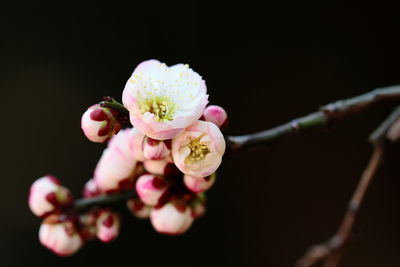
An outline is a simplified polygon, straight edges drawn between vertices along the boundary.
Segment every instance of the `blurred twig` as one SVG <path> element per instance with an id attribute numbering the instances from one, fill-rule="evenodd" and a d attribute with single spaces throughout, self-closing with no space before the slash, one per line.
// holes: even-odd
<path id="1" fill-rule="evenodd" d="M 298 261 L 297 266 L 302 267 L 311 267 L 318 263 L 323 262 L 325 267 L 336 267 L 341 259 L 345 245 L 346 245 L 351 235 L 354 224 L 358 214 L 359 209 L 365 197 L 368 188 L 376 174 L 380 165 L 383 160 L 384 152 L 387 141 L 386 134 L 391 125 L 400 118 L 400 107 L 398 107 L 371 135 L 369 139 L 374 149 L 369 163 L 364 171 L 349 203 L 347 210 L 340 226 L 336 234 L 326 242 L 313 247 Z"/>
<path id="2" fill-rule="evenodd" d="M 128 192 L 122 192 L 111 194 L 106 195 L 102 195 L 95 197 L 79 199 L 75 201 L 74 205 L 73 210 L 77 212 L 83 212 L 88 210 L 93 207 L 98 207 L 111 205 L 122 201 L 125 201 L 136 196 L 136 190 L 132 190 Z"/>

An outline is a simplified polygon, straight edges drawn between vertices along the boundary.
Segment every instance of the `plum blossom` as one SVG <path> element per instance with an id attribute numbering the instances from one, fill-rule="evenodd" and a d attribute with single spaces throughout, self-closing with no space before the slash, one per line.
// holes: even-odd
<path id="1" fill-rule="evenodd" d="M 172 155 L 177 168 L 185 174 L 197 177 L 205 177 L 210 175 L 216 171 L 222 161 L 222 157 L 225 151 L 225 140 L 220 130 L 215 124 L 210 122 L 199 121 L 189 127 L 179 136 L 172 141 Z"/>
<path id="2" fill-rule="evenodd" d="M 145 219 L 149 218 L 151 210 L 151 206 L 146 205 L 139 199 L 129 199 L 127 202 L 127 206 L 130 212 L 136 217 L 140 219 Z"/>
<path id="3" fill-rule="evenodd" d="M 192 224 L 194 219 L 191 214 L 191 209 L 187 205 L 183 204 L 178 204 L 168 203 L 160 208 L 156 207 L 152 209 L 150 217 L 152 225 L 157 232 L 168 235 L 180 235 L 184 233 L 189 229 Z"/>
<path id="4" fill-rule="evenodd" d="M 39 232 L 39 239 L 42 244 L 56 254 L 60 256 L 68 256 L 74 254 L 83 244 L 81 237 L 72 221 L 67 219 L 65 220 L 54 214 L 46 218 L 41 225 Z"/>
<path id="5" fill-rule="evenodd" d="M 197 177 L 189 175 L 184 175 L 184 182 L 187 188 L 191 191 L 195 193 L 205 192 L 206 191 L 210 188 L 211 188 L 214 183 L 216 179 L 216 174 L 215 174 L 205 177 Z"/>
<path id="6" fill-rule="evenodd" d="M 48 175 L 38 179 L 32 185 L 30 189 L 29 200 L 29 206 L 31 210 L 36 216 L 40 217 L 44 217 L 48 215 L 72 204 L 73 199 L 71 194 L 69 190 L 65 187 L 61 186 L 59 180 L 53 176 Z"/>
<path id="7" fill-rule="evenodd" d="M 173 176 L 179 174 L 180 172 L 173 163 L 171 163 L 166 160 L 148 160 L 143 163 L 144 165 L 145 170 L 155 175 L 159 175 L 168 177 L 169 176 Z"/>
<path id="8" fill-rule="evenodd" d="M 115 213 L 108 210 L 101 210 L 98 216 L 97 223 L 97 238 L 103 242 L 108 243 L 114 240 L 119 234 L 120 224 L 120 220 L 119 215 Z"/>
<path id="9" fill-rule="evenodd" d="M 187 127 L 197 121 L 201 116 L 208 102 L 207 88 L 204 81 L 200 75 L 192 70 L 188 65 L 178 64 L 170 67 L 156 60 L 149 60 L 143 62 L 137 66 L 127 83 L 123 92 L 123 104 L 129 110 L 131 123 L 141 132 L 154 139 L 163 140 L 175 138 L 178 135 Z"/>
<path id="10" fill-rule="evenodd" d="M 211 122 L 215 124 L 220 128 L 224 128 L 227 123 L 227 114 L 225 110 L 221 107 L 216 105 L 210 105 L 209 107 L 208 105 L 204 111 L 203 116 L 203 120 Z"/>
<path id="11" fill-rule="evenodd" d="M 101 193 L 94 179 L 89 179 L 84 186 L 83 191 L 83 196 L 86 198 L 94 197 L 100 195 Z"/>
<path id="12" fill-rule="evenodd" d="M 109 138 L 118 133 L 121 128 L 121 126 L 116 117 L 114 111 L 108 108 L 102 107 L 98 104 L 88 107 L 88 109 L 83 115 L 81 121 L 81 126 L 83 131 L 86 136 L 90 141 L 95 142 L 102 143 L 108 140 Z"/>
<path id="13" fill-rule="evenodd" d="M 142 202 L 148 205 L 152 206 L 157 205 L 162 197 L 166 192 L 169 186 L 167 182 L 163 178 L 150 174 L 144 174 L 137 179 L 136 186 L 136 191 Z"/>
<path id="14" fill-rule="evenodd" d="M 133 150 L 131 145 L 130 130 L 126 129 L 127 130 L 122 130 L 110 140 L 107 150 L 105 149 L 96 167 L 94 177 L 96 184 L 101 192 L 111 192 L 119 190 L 119 189 L 129 187 L 132 182 L 133 184 L 133 177 L 137 161 L 135 159 Z"/>
<path id="15" fill-rule="evenodd" d="M 84 186 L 82 192 L 83 198 L 74 202 L 70 192 L 51 176 L 42 177 L 32 184 L 29 197 L 29 206 L 34 214 L 44 219 L 39 231 L 40 242 L 55 253 L 62 256 L 72 255 L 88 240 L 97 239 L 105 243 L 112 242 L 119 234 L 121 221 L 120 216 L 113 208 L 113 204 L 124 200 L 128 209 L 136 218 L 149 219 L 154 229 L 161 234 L 172 235 L 181 235 L 189 229 L 195 220 L 203 216 L 206 211 L 206 201 L 204 192 L 212 187 L 216 178 L 216 171 L 220 165 L 225 151 L 225 139 L 220 130 L 227 125 L 228 117 L 226 112 L 222 107 L 214 105 L 208 106 L 208 96 L 205 82 L 200 75 L 186 65 L 178 64 L 170 67 L 156 60 L 148 60 L 138 65 L 127 82 L 122 94 L 123 106 L 111 97 L 104 97 L 102 102 L 88 108 L 81 118 L 81 127 L 89 140 L 100 143 L 108 143 L 96 166 L 93 177 Z M 127 128 L 128 119 L 134 127 L 121 130 L 122 125 Z"/>
<path id="16" fill-rule="evenodd" d="M 149 137 L 144 138 L 143 147 L 143 155 L 144 155 L 146 159 L 153 160 L 159 160 L 167 158 L 170 154 L 171 145 L 171 141 L 169 140 L 162 141 L 153 139 Z"/>
<path id="17" fill-rule="evenodd" d="M 135 159 L 142 162 L 146 160 L 147 160 L 143 153 L 143 144 L 145 136 L 144 134 L 139 131 L 135 128 L 132 128 L 130 131 L 130 136 L 131 148 Z"/>

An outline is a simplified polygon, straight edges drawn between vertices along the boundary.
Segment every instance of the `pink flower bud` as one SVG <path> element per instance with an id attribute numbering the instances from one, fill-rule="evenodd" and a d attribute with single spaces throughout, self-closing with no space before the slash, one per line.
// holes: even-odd
<path id="1" fill-rule="evenodd" d="M 89 198 L 97 196 L 101 194 L 94 179 L 90 179 L 85 185 L 83 190 L 83 194 L 84 198 Z"/>
<path id="2" fill-rule="evenodd" d="M 127 202 L 127 206 L 130 212 L 136 217 L 140 219 L 145 219 L 149 218 L 151 209 L 151 207 L 146 205 L 139 199 L 129 199 Z"/>
<path id="3" fill-rule="evenodd" d="M 198 177 L 205 177 L 210 175 L 215 172 L 221 163 L 223 155 L 225 151 L 225 140 L 220 130 L 215 124 L 210 122 L 199 121 L 189 127 L 178 137 L 172 140 L 172 155 L 177 168 L 185 174 Z"/>
<path id="4" fill-rule="evenodd" d="M 152 160 L 159 160 L 167 158 L 170 154 L 171 145 L 171 141 L 169 140 L 161 141 L 153 139 L 149 137 L 145 137 L 143 144 L 143 154 L 147 159 Z"/>
<path id="5" fill-rule="evenodd" d="M 176 168 L 175 164 L 167 162 L 166 160 L 148 160 L 144 162 L 144 166 L 145 170 L 155 175 L 161 175 L 167 177 L 176 175 L 181 172 Z"/>
<path id="6" fill-rule="evenodd" d="M 57 178 L 50 176 L 45 176 L 35 181 L 32 185 L 30 189 L 29 200 L 29 206 L 32 212 L 37 216 L 41 217 L 45 217 L 48 215 L 72 204 L 73 200 L 72 196 L 69 190 L 61 185 Z"/>
<path id="7" fill-rule="evenodd" d="M 196 177 L 188 175 L 184 175 L 184 182 L 187 188 L 191 191 L 195 193 L 205 192 L 206 191 L 210 188 L 211 188 L 214 183 L 216 179 L 216 174 L 215 174 L 205 177 Z"/>
<path id="8" fill-rule="evenodd" d="M 205 82 L 199 74 L 190 69 L 188 65 L 179 64 L 169 67 L 162 63 L 156 60 L 149 60 L 139 64 L 126 84 L 123 94 L 123 104 L 129 110 L 131 123 L 141 132 L 154 139 L 163 140 L 175 138 L 178 135 L 187 127 L 197 121 L 201 116 L 208 102 L 207 88 Z"/>
<path id="9" fill-rule="evenodd" d="M 107 150 L 105 149 L 96 167 L 94 178 L 98 187 L 101 192 L 114 192 L 120 190 L 133 188 L 133 180 L 135 172 L 135 167 L 137 162 L 134 155 L 130 141 L 130 129 L 126 129 L 121 131 L 110 140 Z"/>
<path id="10" fill-rule="evenodd" d="M 227 114 L 225 110 L 221 107 L 216 105 L 211 105 L 207 107 L 206 108 L 203 114 L 203 116 L 204 120 L 207 121 L 211 122 L 215 124 L 220 128 L 224 128 L 226 125 L 228 120 L 227 119 Z"/>
<path id="11" fill-rule="evenodd" d="M 119 215 L 113 212 L 106 210 L 102 210 L 99 215 L 99 216 L 97 220 L 97 238 L 103 242 L 108 243 L 114 240 L 119 234 L 120 224 L 120 220 Z"/>
<path id="12" fill-rule="evenodd" d="M 193 221 L 193 217 L 191 215 L 191 209 L 187 206 L 185 204 L 177 205 L 170 203 L 168 203 L 160 208 L 153 208 L 150 216 L 151 222 L 155 230 L 160 233 L 168 235 L 180 235 L 186 232 L 190 227 Z"/>
<path id="13" fill-rule="evenodd" d="M 143 144 L 145 136 L 144 134 L 139 131 L 135 128 L 132 128 L 130 134 L 131 144 L 132 150 L 134 154 L 134 158 L 138 161 L 143 161 L 147 160 L 145 156 L 143 154 Z"/>
<path id="14" fill-rule="evenodd" d="M 157 205 L 162 197 L 166 192 L 168 188 L 168 184 L 163 178 L 150 174 L 144 174 L 137 179 L 136 186 L 136 190 L 138 195 L 144 204 L 152 206 Z"/>
<path id="15" fill-rule="evenodd" d="M 117 134 L 121 128 L 121 126 L 115 116 L 115 112 L 107 108 L 102 107 L 98 104 L 97 104 L 88 108 L 88 109 L 83 115 L 81 121 L 81 126 L 85 134 L 90 141 L 95 142 L 102 143 L 106 141 L 115 134 Z"/>
<path id="16" fill-rule="evenodd" d="M 81 237 L 76 229 L 75 225 L 72 221 L 67 219 L 63 219 L 57 215 L 51 215 L 45 219 L 41 225 L 39 232 L 39 237 L 41 244 L 49 249 L 54 253 L 60 256 L 68 256 L 73 254 L 82 247 L 83 243 Z"/>

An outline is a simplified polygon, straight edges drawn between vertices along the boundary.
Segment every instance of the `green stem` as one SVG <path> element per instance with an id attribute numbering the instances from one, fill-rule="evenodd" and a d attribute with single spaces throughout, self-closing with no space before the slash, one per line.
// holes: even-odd
<path id="1" fill-rule="evenodd" d="M 112 109 L 116 111 L 121 114 L 129 117 L 129 111 L 120 103 L 113 98 L 111 97 L 104 97 L 105 100 L 99 103 L 103 107 L 107 107 Z"/>

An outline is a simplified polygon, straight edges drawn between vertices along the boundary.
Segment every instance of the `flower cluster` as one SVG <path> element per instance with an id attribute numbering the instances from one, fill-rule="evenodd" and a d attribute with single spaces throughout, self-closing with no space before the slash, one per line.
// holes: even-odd
<path id="1" fill-rule="evenodd" d="M 216 181 L 216 171 L 220 165 L 225 151 L 225 139 L 220 130 L 227 125 L 227 114 L 223 108 L 213 105 L 208 106 L 208 97 L 205 81 L 187 65 L 179 64 L 170 67 L 156 60 L 150 60 L 139 64 L 126 84 L 122 98 L 124 107 L 129 113 L 129 120 L 133 126 L 121 130 L 123 123 L 118 110 L 110 106 L 96 104 L 87 110 L 81 119 L 82 129 L 90 141 L 103 143 L 109 141 L 95 169 L 93 178 L 84 185 L 83 198 L 93 198 L 130 192 L 135 193 L 126 200 L 127 207 L 136 218 L 149 219 L 156 232 L 169 235 L 179 235 L 185 233 L 196 219 L 202 216 L 206 209 L 205 193 Z M 110 242 L 118 236 L 120 224 L 119 215 L 109 206 L 94 207 L 82 213 L 75 211 L 71 194 L 53 177 L 47 176 L 38 180 L 32 185 L 29 200 L 30 208 L 35 215 L 44 218 L 39 234 L 41 243 L 57 254 L 65 256 L 70 255 L 79 249 L 86 240 L 96 238 L 103 242 Z"/>

